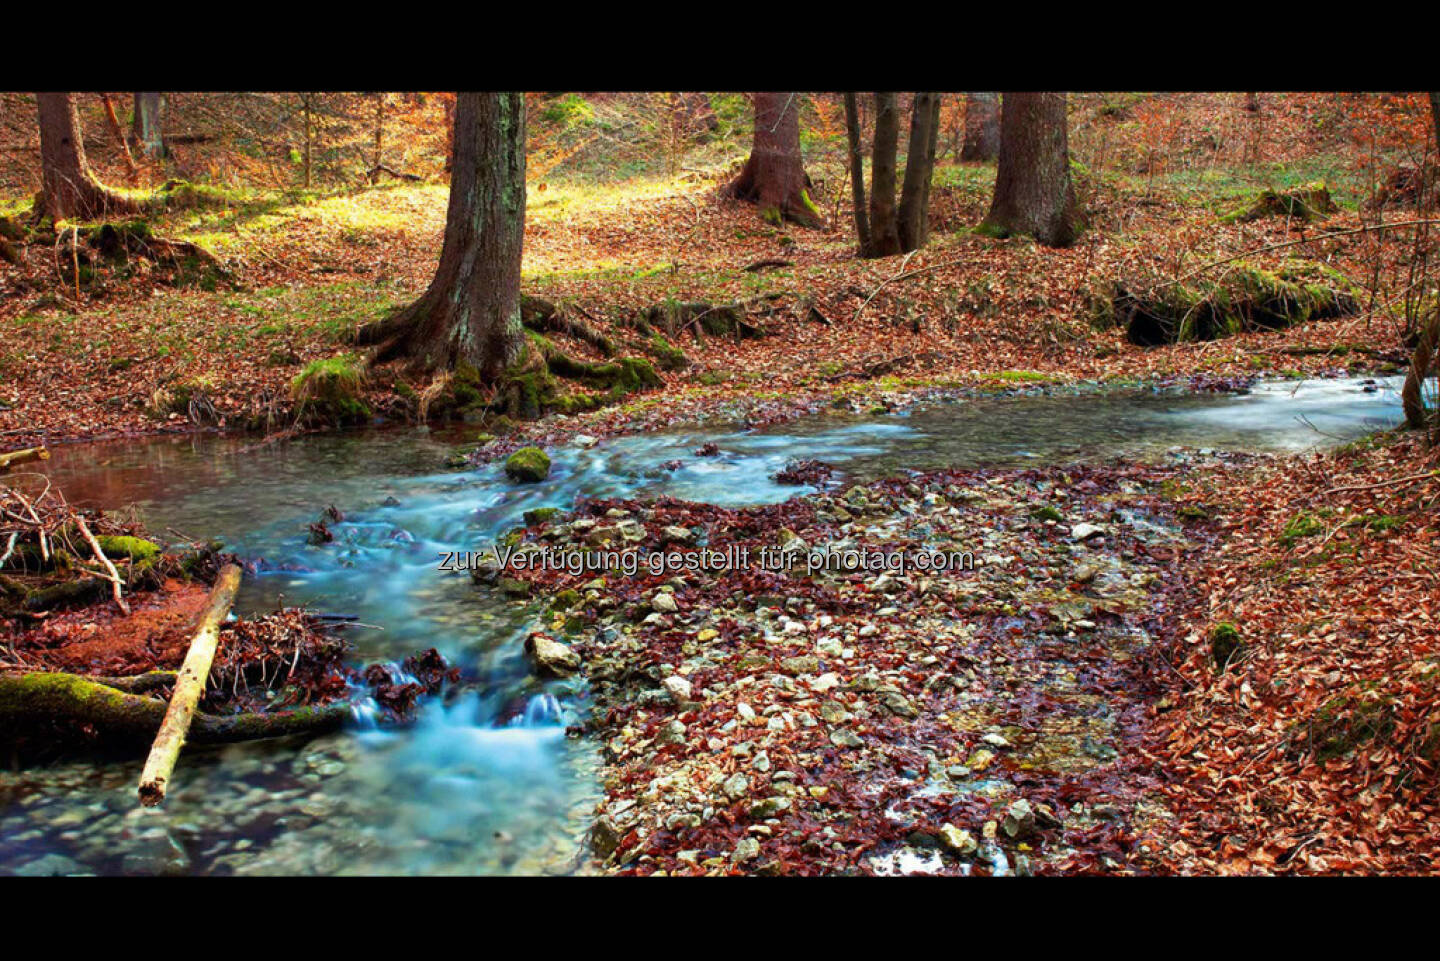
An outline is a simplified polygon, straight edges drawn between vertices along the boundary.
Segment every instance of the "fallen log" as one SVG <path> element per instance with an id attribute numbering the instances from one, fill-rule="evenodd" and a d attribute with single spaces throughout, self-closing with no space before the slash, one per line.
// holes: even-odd
<path id="1" fill-rule="evenodd" d="M 36 461 L 49 459 L 50 455 L 46 447 L 34 447 L 7 453 L 0 454 L 0 472 L 7 471 L 14 465 Z"/>
<path id="2" fill-rule="evenodd" d="M 169 711 L 164 700 L 126 692 L 79 675 L 55 672 L 0 675 L 0 720 L 8 731 L 21 724 L 59 720 L 89 724 L 104 737 L 140 739 L 154 735 Z M 200 713 L 194 715 L 189 731 L 188 741 L 198 744 L 216 744 L 300 734 L 316 734 L 338 729 L 353 715 L 347 702 L 320 707 L 305 707 L 287 711 L 220 716 Z M 137 691 L 163 679 L 157 676 L 140 675 L 151 680 L 133 685 Z"/>
<path id="3" fill-rule="evenodd" d="M 163 802 L 169 780 L 207 682 L 219 639 L 219 625 L 231 608 L 241 580 L 241 568 L 229 563 L 219 573 L 175 684 L 170 703 L 143 770 L 138 790 L 141 801 L 148 807 Z"/>

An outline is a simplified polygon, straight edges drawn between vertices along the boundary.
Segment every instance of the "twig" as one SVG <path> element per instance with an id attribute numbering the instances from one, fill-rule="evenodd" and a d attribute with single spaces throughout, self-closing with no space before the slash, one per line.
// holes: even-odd
<path id="1" fill-rule="evenodd" d="M 108 573 L 108 577 L 112 585 L 114 601 L 127 616 L 131 613 L 128 603 L 122 597 L 122 581 L 117 570 L 114 565 L 104 553 L 95 537 L 89 529 L 82 515 L 74 514 L 76 526 L 92 550 L 97 560 L 101 563 Z"/>
<path id="2" fill-rule="evenodd" d="M 1416 474 L 1368 485 L 1346 486 L 1332 488 L 1322 492 L 1322 496 L 1344 492 L 1357 492 L 1402 485 L 1431 478 L 1440 477 L 1440 470 L 1436 470 L 1424 473 Z"/>

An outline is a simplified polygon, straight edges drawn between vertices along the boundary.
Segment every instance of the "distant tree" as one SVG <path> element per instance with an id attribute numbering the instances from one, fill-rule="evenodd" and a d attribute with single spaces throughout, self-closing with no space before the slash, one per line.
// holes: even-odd
<path id="1" fill-rule="evenodd" d="M 113 214 L 133 212 L 137 207 L 136 203 L 106 187 L 94 175 L 87 162 L 77 113 L 70 93 L 66 92 L 36 93 L 40 130 L 44 213 L 55 220 L 72 219 L 87 220 L 100 219 Z"/>
<path id="2" fill-rule="evenodd" d="M 1440 92 L 1429 92 L 1429 98 L 1432 112 L 1433 132 L 1436 138 L 1437 145 L 1437 149 L 1440 149 Z"/>
<path id="3" fill-rule="evenodd" d="M 963 144 L 960 156 L 961 162 L 986 162 L 995 160 L 998 154 L 1000 138 L 999 97 L 996 92 L 973 92 L 966 94 L 966 106 Z"/>
<path id="4" fill-rule="evenodd" d="M 995 188 L 991 209 L 980 227 L 998 236 L 1028 234 L 1046 246 L 1066 247 L 1076 238 L 1081 220 L 1069 169 L 1065 93 L 1051 92 L 1005 92 L 1001 112 L 1001 137 Z"/>
<path id="5" fill-rule="evenodd" d="M 740 174 L 724 190 L 728 196 L 758 204 L 764 217 L 775 221 L 788 220 L 806 227 L 823 227 L 825 222 L 807 194 L 810 181 L 803 168 L 799 134 L 799 95 L 795 93 L 758 92 L 754 94 L 755 118 L 752 151 Z"/>
<path id="6" fill-rule="evenodd" d="M 867 213 L 860 122 L 857 100 L 855 92 L 846 92 L 844 96 L 854 216 L 861 255 L 870 256 L 873 245 Z"/>
<path id="7" fill-rule="evenodd" d="M 526 200 L 524 95 L 520 93 L 462 93 L 456 96 L 453 173 L 440 263 L 428 289 L 417 301 L 392 316 L 360 329 L 359 343 L 377 345 L 373 362 L 407 357 L 418 370 L 450 369 L 462 363 L 472 366 L 484 381 L 492 381 L 520 358 L 525 342 L 521 321 L 520 274 Z"/>
<path id="8" fill-rule="evenodd" d="M 938 136 L 940 98 L 937 93 L 916 93 L 913 99 L 905 175 L 898 207 L 896 203 L 897 155 L 899 128 L 898 96 L 891 91 L 874 94 L 875 118 L 871 156 L 871 180 L 867 213 L 857 103 L 853 92 L 845 95 L 852 187 L 857 232 L 861 257 L 882 257 L 915 250 L 927 240 L 929 198 Z"/>
<path id="9" fill-rule="evenodd" d="M 909 252 L 925 245 L 929 232 L 929 199 L 939 132 L 940 96 L 934 92 L 915 93 L 912 105 L 912 113 L 905 171 L 898 214 L 898 231 L 902 250 Z"/>
<path id="10" fill-rule="evenodd" d="M 146 156 L 152 159 L 162 158 L 165 154 L 163 135 L 164 98 L 161 92 L 135 92 L 132 125 L 132 138 Z"/>

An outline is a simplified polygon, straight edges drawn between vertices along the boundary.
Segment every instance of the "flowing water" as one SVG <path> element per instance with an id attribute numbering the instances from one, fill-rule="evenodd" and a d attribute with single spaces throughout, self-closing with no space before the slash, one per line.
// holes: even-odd
<path id="1" fill-rule="evenodd" d="M 257 448 L 253 439 L 201 435 L 59 447 L 44 468 L 74 504 L 110 508 L 133 503 L 151 529 L 190 539 L 219 538 L 243 557 L 263 560 L 259 576 L 247 578 L 236 608 L 243 613 L 296 604 L 359 618 L 348 634 L 358 661 L 398 661 L 417 650 L 433 646 L 475 682 L 476 693 L 426 708 L 418 725 L 403 731 L 374 730 L 361 714 L 347 732 L 303 742 L 267 742 L 185 751 L 165 807 L 140 810 L 133 794 L 141 763 L 76 762 L 0 774 L 0 873 L 532 873 L 573 871 L 598 791 L 596 749 L 563 733 L 587 707 L 582 681 L 533 681 L 520 653 L 529 618 L 460 574 L 436 570 L 442 551 L 483 550 L 534 506 L 571 507 L 578 496 L 669 496 L 728 505 L 774 502 L 811 489 L 775 484 L 769 477 L 792 458 L 818 458 L 860 481 L 906 469 L 1051 463 L 1117 456 L 1161 457 L 1172 447 L 1291 451 L 1338 443 L 1399 421 L 1398 379 L 1273 382 L 1238 395 L 1137 392 L 1012 396 L 934 403 L 894 417 L 823 416 L 758 431 L 683 431 L 638 435 L 554 449 L 551 476 L 539 485 L 510 485 L 496 463 L 473 472 L 443 469 L 457 437 L 416 428 L 319 435 Z M 346 514 L 330 545 L 309 546 L 306 527 L 331 503 Z M 719 445 L 716 458 L 692 455 L 706 441 Z"/>

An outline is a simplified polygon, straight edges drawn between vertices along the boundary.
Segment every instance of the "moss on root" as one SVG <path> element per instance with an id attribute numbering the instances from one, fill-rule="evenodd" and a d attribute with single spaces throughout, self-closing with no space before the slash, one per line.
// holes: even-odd
<path id="1" fill-rule="evenodd" d="M 1110 301 L 1115 323 L 1126 325 L 1129 342 L 1142 346 L 1212 340 L 1244 332 L 1283 329 L 1308 321 L 1345 316 L 1359 311 L 1359 299 L 1353 285 L 1337 272 L 1309 261 L 1289 261 L 1272 272 L 1243 262 L 1235 263 L 1219 280 L 1163 284 L 1143 291 L 1116 284 Z M 1091 302 L 1089 308 L 1093 322 L 1106 322 L 1105 308 Z"/>

